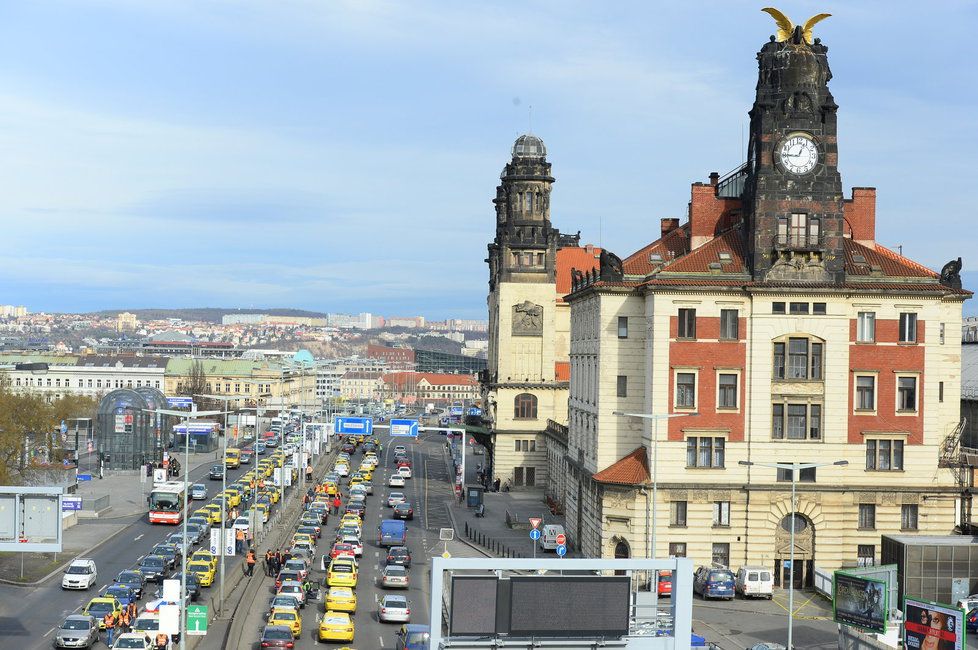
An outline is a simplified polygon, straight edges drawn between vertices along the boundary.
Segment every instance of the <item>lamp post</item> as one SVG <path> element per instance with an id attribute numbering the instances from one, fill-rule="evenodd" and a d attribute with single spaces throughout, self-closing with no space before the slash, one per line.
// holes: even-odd
<path id="1" fill-rule="evenodd" d="M 185 433 L 185 466 L 183 471 L 184 475 L 184 502 L 179 506 L 184 510 L 182 514 L 183 526 L 181 539 L 182 543 L 182 555 L 184 566 L 181 572 L 181 593 L 180 646 L 181 650 L 186 650 L 186 611 L 187 597 L 186 582 L 187 572 L 186 568 L 187 558 L 187 501 L 186 496 L 189 489 L 189 474 L 190 470 L 189 453 L 190 422 L 200 417 L 208 417 L 220 414 L 222 411 L 196 411 L 196 405 L 192 405 L 192 412 L 164 409 L 145 409 L 145 411 L 158 414 L 184 418 Z"/>
<path id="2" fill-rule="evenodd" d="M 791 577 L 789 585 L 787 650 L 793 650 L 793 607 L 794 579 L 796 568 L 794 562 L 796 517 L 796 486 L 800 470 L 829 466 L 848 466 L 848 460 L 840 460 L 832 462 L 816 463 L 767 463 L 741 460 L 737 464 L 745 466 L 756 466 L 791 471 L 791 494 L 790 513 L 791 519 L 789 561 L 791 569 Z"/>
<path id="3" fill-rule="evenodd" d="M 647 541 L 648 551 L 647 555 L 650 559 L 654 559 L 656 551 L 656 543 L 657 539 L 656 532 L 657 488 L 657 429 L 659 420 L 690 416 L 697 416 L 698 412 L 653 414 L 649 413 L 631 413 L 615 411 L 614 415 L 626 417 L 633 417 L 652 421 L 652 442 L 650 452 L 652 459 L 652 501 L 650 506 L 652 523 L 650 537 Z"/>

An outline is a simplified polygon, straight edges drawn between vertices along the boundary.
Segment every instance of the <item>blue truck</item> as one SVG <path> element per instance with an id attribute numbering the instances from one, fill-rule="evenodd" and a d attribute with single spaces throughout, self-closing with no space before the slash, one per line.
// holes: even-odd
<path id="1" fill-rule="evenodd" d="M 378 544 L 383 547 L 406 545 L 407 526 L 405 522 L 401 520 L 383 520 L 378 528 Z"/>

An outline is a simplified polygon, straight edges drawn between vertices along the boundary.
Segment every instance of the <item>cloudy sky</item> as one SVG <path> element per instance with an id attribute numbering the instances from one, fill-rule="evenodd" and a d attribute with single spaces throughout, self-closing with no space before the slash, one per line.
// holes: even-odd
<path id="1" fill-rule="evenodd" d="M 756 78 L 755 53 L 773 31 L 773 21 L 752 1 L 677 2 L 341 0 L 31 0 L 0 5 L 0 175 L 3 179 L 0 301 L 51 311 L 187 306 L 292 307 L 322 310 L 484 318 L 487 244 L 493 236 L 492 196 L 513 139 L 529 128 L 545 140 L 557 180 L 553 197 L 554 224 L 625 256 L 656 236 L 660 216 L 684 216 L 690 183 L 736 167 L 743 159 L 745 131 Z M 974 2 L 792 1 L 778 6 L 797 21 L 824 10 L 835 14 L 816 29 L 830 49 L 833 91 L 840 108 L 840 162 L 844 184 L 879 188 L 878 240 L 935 269 L 961 254 L 966 270 L 978 269 L 973 201 L 978 145 Z M 965 274 L 967 286 L 978 286 L 978 273 Z"/>

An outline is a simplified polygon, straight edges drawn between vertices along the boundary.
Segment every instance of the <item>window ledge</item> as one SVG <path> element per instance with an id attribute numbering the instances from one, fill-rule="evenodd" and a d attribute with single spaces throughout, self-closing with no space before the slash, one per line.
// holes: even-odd
<path id="1" fill-rule="evenodd" d="M 884 469 L 866 468 L 865 471 L 880 474 L 900 474 L 905 473 L 905 470 L 901 468 L 899 469 Z"/>
<path id="2" fill-rule="evenodd" d="M 897 344 L 899 346 L 914 346 L 919 345 L 919 342 L 915 341 L 898 341 Z"/>
<path id="3" fill-rule="evenodd" d="M 896 411 L 896 416 L 914 416 L 918 415 L 918 410 L 908 410 L 900 409 Z"/>
<path id="4" fill-rule="evenodd" d="M 721 470 L 725 469 L 725 466 L 688 466 L 687 464 L 686 469 L 693 470 Z"/>
<path id="5" fill-rule="evenodd" d="M 859 527 L 858 526 L 857 531 L 868 531 L 866 532 L 878 530 L 874 527 Z"/>
<path id="6" fill-rule="evenodd" d="M 877 413 L 877 409 L 864 409 L 856 408 L 853 412 L 854 415 L 871 415 L 875 416 Z"/>
<path id="7" fill-rule="evenodd" d="M 857 345 L 875 345 L 877 341 L 873 340 L 869 340 L 865 341 L 860 340 L 856 340 L 854 343 Z"/>
<path id="8" fill-rule="evenodd" d="M 715 411 L 722 412 L 739 412 L 740 408 L 737 406 L 718 406 Z"/>
<path id="9" fill-rule="evenodd" d="M 713 523 L 712 528 L 717 529 L 728 529 L 730 528 L 730 524 L 714 524 Z"/>
<path id="10" fill-rule="evenodd" d="M 675 340 L 678 341 L 695 341 L 698 339 L 694 336 L 690 337 L 677 336 Z"/>
<path id="11" fill-rule="evenodd" d="M 686 529 L 688 525 L 684 524 L 671 524 L 670 523 L 669 528 L 674 529 Z"/>
<path id="12" fill-rule="evenodd" d="M 901 532 L 903 532 L 914 533 L 919 532 L 919 528 L 900 528 Z"/>

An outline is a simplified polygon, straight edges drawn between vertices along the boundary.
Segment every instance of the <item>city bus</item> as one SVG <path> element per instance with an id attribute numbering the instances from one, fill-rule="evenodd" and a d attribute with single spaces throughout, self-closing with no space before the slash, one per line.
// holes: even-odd
<path id="1" fill-rule="evenodd" d="M 225 466 L 229 469 L 234 469 L 240 467 L 240 450 L 235 448 L 227 448 L 225 455 Z"/>
<path id="2" fill-rule="evenodd" d="M 187 502 L 184 482 L 164 482 L 156 485 L 148 497 L 149 513 L 149 523 L 178 524 L 182 522 Z"/>

